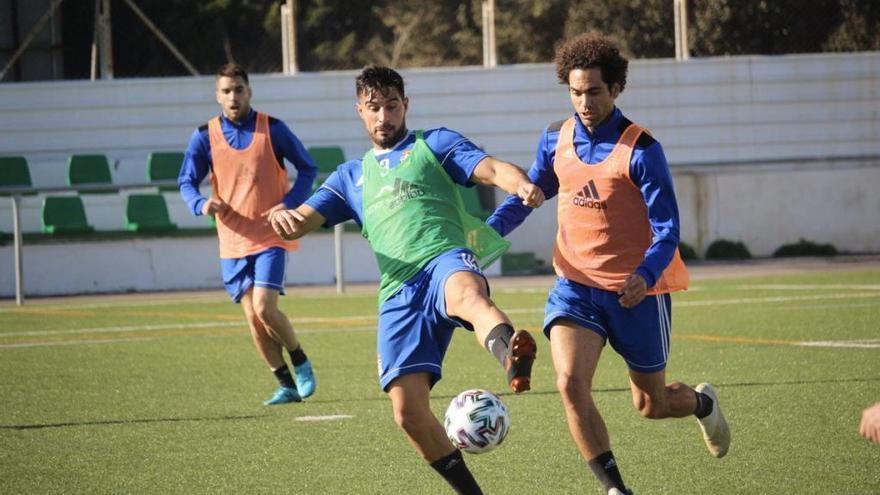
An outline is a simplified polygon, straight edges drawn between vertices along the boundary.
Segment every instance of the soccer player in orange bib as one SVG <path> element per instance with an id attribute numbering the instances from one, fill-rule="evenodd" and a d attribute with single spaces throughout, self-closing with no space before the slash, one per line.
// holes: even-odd
<path id="1" fill-rule="evenodd" d="M 215 215 L 217 225 L 223 281 L 232 301 L 240 303 L 248 322 L 253 341 L 259 353 L 279 382 L 279 388 L 264 404 L 271 405 L 299 402 L 314 392 L 316 383 L 311 363 L 304 352 L 289 320 L 278 308 L 279 294 L 284 294 L 287 252 L 297 249 L 297 243 L 280 239 L 269 224 L 268 216 L 273 210 L 296 207 L 307 197 L 317 174 L 315 165 L 300 141 L 282 121 L 253 110 L 250 105 L 252 92 L 246 71 L 237 64 L 226 64 L 216 74 L 216 99 L 223 113 L 192 133 L 179 176 L 178 182 L 183 199 L 195 215 Z M 199 185 L 209 172 L 213 193 L 211 198 L 205 198 L 199 191 Z M 297 175 L 293 187 L 289 186 L 285 158 L 296 167 Z M 284 349 L 289 355 L 295 371 L 292 375 L 284 359 Z"/>
<path id="2" fill-rule="evenodd" d="M 587 33 L 570 40 L 558 49 L 555 60 L 559 82 L 566 85 L 575 112 L 570 118 L 548 125 L 541 138 L 529 178 L 550 198 L 558 195 L 558 229 L 552 262 L 558 277 L 545 307 L 544 332 L 551 342 L 551 353 L 571 435 L 584 458 L 609 495 L 629 494 L 612 453 L 608 432 L 592 396 L 592 379 L 606 341 L 628 364 L 633 404 L 643 417 L 655 419 L 696 415 L 711 455 L 722 458 L 729 448 L 730 432 L 712 385 L 704 383 L 692 388 L 680 382 L 666 383 L 665 371 L 670 344 L 671 302 L 669 293 L 686 289 L 690 278 L 678 252 L 679 218 L 671 175 L 662 147 L 647 130 L 627 119 L 614 103 L 625 87 L 628 62 L 611 39 L 596 33 Z M 487 222 L 504 236 L 517 227 L 531 211 L 513 196 L 500 205 Z"/>

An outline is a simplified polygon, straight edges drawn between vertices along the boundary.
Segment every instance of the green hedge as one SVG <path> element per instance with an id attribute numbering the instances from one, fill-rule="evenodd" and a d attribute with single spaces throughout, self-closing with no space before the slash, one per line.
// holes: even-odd
<path id="1" fill-rule="evenodd" d="M 818 244 L 801 238 L 798 243 L 788 244 L 782 245 L 773 253 L 773 257 L 787 257 L 810 256 L 833 256 L 838 254 L 837 248 L 830 244 Z"/>
<path id="2" fill-rule="evenodd" d="M 711 243 L 706 252 L 706 259 L 717 259 L 721 260 L 730 259 L 750 259 L 751 255 L 748 249 L 742 242 L 720 239 Z"/>
<path id="3" fill-rule="evenodd" d="M 699 258 L 694 248 L 688 244 L 684 242 L 680 242 L 678 248 L 682 259 L 686 261 L 689 260 L 695 260 Z"/>

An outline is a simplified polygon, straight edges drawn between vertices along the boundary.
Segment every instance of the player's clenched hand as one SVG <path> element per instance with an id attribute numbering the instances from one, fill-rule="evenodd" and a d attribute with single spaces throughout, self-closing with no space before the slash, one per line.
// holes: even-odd
<path id="1" fill-rule="evenodd" d="M 528 182 L 519 187 L 516 195 L 522 199 L 524 205 L 534 208 L 540 207 L 543 203 L 545 199 L 543 192 L 539 187 L 532 183 Z"/>
<path id="2" fill-rule="evenodd" d="M 217 197 L 212 197 L 203 202 L 202 211 L 202 215 L 214 215 L 219 212 L 219 213 L 223 213 L 227 211 L 229 207 L 223 200 Z"/>
<path id="3" fill-rule="evenodd" d="M 880 443 L 880 402 L 878 402 L 863 411 L 859 431 L 860 434 L 867 439 L 876 443 Z"/>
<path id="4" fill-rule="evenodd" d="M 628 276 L 623 286 L 617 293 L 620 295 L 619 302 L 624 308 L 631 308 L 639 304 L 645 297 L 647 290 L 647 284 L 643 277 L 639 274 L 633 273 Z"/>
<path id="5" fill-rule="evenodd" d="M 269 221 L 273 229 L 278 235 L 287 240 L 291 240 L 299 237 L 304 233 L 300 230 L 306 219 L 297 211 L 292 209 L 279 209 L 271 211 L 269 215 Z"/>

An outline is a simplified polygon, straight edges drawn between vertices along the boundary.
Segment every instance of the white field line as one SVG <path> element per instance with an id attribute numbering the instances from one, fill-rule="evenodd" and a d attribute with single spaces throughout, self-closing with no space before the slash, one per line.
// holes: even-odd
<path id="1" fill-rule="evenodd" d="M 166 298 L 153 299 L 148 295 L 144 295 L 144 300 L 132 299 L 112 301 L 113 295 L 108 296 L 112 302 L 103 302 L 60 304 L 55 304 L 51 302 L 23 306 L 29 310 L 35 310 L 43 308 L 54 310 L 75 310 L 92 309 L 149 307 L 182 304 L 190 305 L 196 302 L 207 304 L 215 304 L 225 305 L 230 304 L 230 299 L 221 295 L 191 295 L 181 294 L 180 298 Z M 340 294 L 332 294 L 324 292 L 313 294 L 289 293 L 281 297 L 299 298 L 322 298 L 331 295 L 337 298 L 348 298 L 357 297 L 361 294 L 355 292 Z M 13 305 L 6 307 L 0 307 L 0 313 L 4 313 L 20 311 L 22 309 Z M 375 298 L 375 293 L 371 297 Z"/>
<path id="2" fill-rule="evenodd" d="M 673 303 L 674 307 L 691 307 L 704 306 L 725 305 L 769 303 L 798 301 L 851 299 L 872 298 L 880 297 L 880 292 L 874 293 L 834 294 L 825 294 L 794 296 L 776 296 L 745 298 L 741 298 L 718 300 L 688 301 L 677 301 Z"/>
<path id="3" fill-rule="evenodd" d="M 232 327 L 247 327 L 246 323 L 243 318 L 241 321 L 223 321 L 190 323 L 126 326 L 47 330 L 12 332 L 0 332 L 0 338 L 7 336 L 34 336 L 109 333 L 137 332 L 162 330 Z M 341 316 L 339 317 L 311 317 L 295 319 L 294 324 L 316 324 L 342 321 L 375 322 L 375 317 L 353 316 Z"/>
<path id="4" fill-rule="evenodd" d="M 76 340 L 52 342 L 19 343 L 7 344 L 0 344 L 0 349 L 30 348 L 37 347 L 45 347 L 64 346 L 79 345 L 102 344 L 112 344 L 136 342 L 142 342 L 148 340 L 155 340 L 155 337 L 140 337 L 138 338 L 108 339 L 94 339 Z"/>
<path id="5" fill-rule="evenodd" d="M 181 299 L 152 299 L 94 303 L 76 304 L 54 304 L 50 303 L 46 304 L 30 305 L 26 304 L 24 308 L 35 311 L 40 309 L 61 310 L 102 309 L 109 308 L 136 307 L 144 307 L 163 306 L 177 304 L 185 304 L 190 305 L 195 302 L 206 303 L 228 303 L 229 299 L 224 300 L 216 297 L 203 296 L 185 297 Z M 20 311 L 22 309 L 14 306 L 0 308 L 0 313 L 4 313 Z"/>
<path id="6" fill-rule="evenodd" d="M 127 307 L 150 307 L 181 303 L 181 299 L 146 299 L 142 300 L 129 300 L 122 302 L 100 302 L 80 304 L 43 304 L 25 306 L 29 310 L 36 310 L 42 308 L 54 310 L 77 310 Z M 737 285 L 732 288 L 743 290 L 754 290 L 758 289 L 769 290 L 880 290 L 880 285 L 872 284 L 852 284 L 848 285 L 836 284 L 754 284 L 752 285 Z M 493 293 L 515 294 L 520 293 L 536 293 L 547 294 L 551 286 L 540 287 L 504 288 L 492 289 Z M 182 303 L 187 304 L 198 302 L 224 304 L 230 301 L 220 296 L 210 295 L 185 296 Z M 20 307 L 11 306 L 7 307 L 0 307 L 0 313 L 5 313 L 21 311 Z M 312 295 L 297 294 L 287 297 L 327 297 L 325 293 Z M 347 294 L 335 295 L 335 297 L 355 297 L 360 294 Z M 699 287 L 691 287 L 688 292 L 698 292 L 705 289 Z"/>
<path id="7" fill-rule="evenodd" d="M 732 288 L 743 290 L 779 290 L 783 291 L 790 290 L 869 290 L 880 291 L 880 285 L 876 284 L 751 284 L 749 285 L 737 285 Z"/>
<path id="8" fill-rule="evenodd" d="M 0 337 L 13 336 L 40 336 L 63 335 L 88 334 L 101 333 L 114 333 L 139 332 L 159 330 L 184 329 L 211 328 L 223 327 L 246 326 L 246 322 L 210 322 L 179 324 L 163 324 L 132 326 L 102 327 L 56 330 L 28 331 L 0 333 Z"/>
<path id="9" fill-rule="evenodd" d="M 140 342 L 148 340 L 152 340 L 170 336 L 166 335 L 161 337 L 149 335 L 142 337 L 136 337 L 113 339 L 82 339 L 58 341 L 40 342 L 33 342 L 0 344 L 0 349 L 24 348 L 39 347 L 49 347 L 67 345 L 76 345 L 99 344 L 117 343 Z M 315 329 L 314 328 L 296 329 L 297 334 L 322 333 L 335 333 L 375 331 L 375 326 L 360 326 L 354 327 Z M 235 336 L 239 334 L 224 334 L 220 335 L 200 335 L 203 337 L 222 337 Z M 174 325 L 168 328 L 175 329 L 187 328 L 186 326 Z M 220 325 L 213 325 L 213 327 L 224 326 L 231 326 L 224 323 Z M 179 334 L 174 337 L 184 337 L 188 334 Z M 104 329 L 109 332 L 115 331 L 112 329 Z M 152 327 L 163 327 L 160 325 L 156 325 Z M 151 328 L 154 330 L 164 328 Z M 241 335 L 246 335 L 244 330 Z M 244 328 L 244 322 L 240 325 Z M 210 325 L 204 325 L 210 327 Z"/>
<path id="10" fill-rule="evenodd" d="M 821 304 L 823 303 L 801 304 L 796 304 L 781 306 L 773 308 L 764 308 L 767 309 L 788 310 L 801 309 L 808 309 L 813 310 L 831 308 L 854 308 L 869 307 L 878 308 L 878 302 L 865 302 L 861 303 L 853 302 L 848 303 L 844 302 L 835 304 L 831 303 Z"/>
<path id="11" fill-rule="evenodd" d="M 848 348 L 880 348 L 880 339 L 863 339 L 865 340 L 833 341 L 810 341 L 800 342 L 794 345 L 810 347 L 825 347 Z"/>
<path id="12" fill-rule="evenodd" d="M 350 419 L 354 417 L 352 415 L 342 414 L 338 414 L 336 415 L 310 416 L 305 416 L 295 417 L 294 420 L 303 422 L 326 421 L 332 421 L 337 420 Z"/>
<path id="13" fill-rule="evenodd" d="M 218 322 L 207 322 L 130 326 L 100 327 L 77 329 L 64 329 L 0 333 L 0 338 L 4 337 L 68 335 L 106 333 L 132 333 L 162 330 L 179 330 L 207 328 L 245 327 L 245 322 L 216 321 Z M 682 301 L 674 303 L 676 307 L 692 307 L 722 305 L 770 303 L 801 301 L 875 298 L 880 296 L 880 291 L 875 293 L 831 294 L 792 296 L 777 296 L 696 301 Z M 70 345 L 77 343 L 112 343 L 129 341 L 133 339 L 86 339 L 88 340 L 36 343 L 0 344 L 0 348 L 11 348 L 41 346 Z M 315 317 L 295 319 L 294 324 L 310 323 L 317 324 L 344 321 L 373 323 L 377 320 L 374 316 L 345 316 L 341 317 Z M 375 329 L 375 325 L 326 329 L 296 328 L 299 333 L 328 332 L 366 331 Z M 509 314 L 539 314 L 544 310 L 541 306 L 530 308 L 515 308 L 505 311 Z M 791 341 L 791 345 L 821 345 Z M 875 347 L 871 343 L 862 346 Z"/>
<path id="14" fill-rule="evenodd" d="M 73 329 L 41 330 L 14 332 L 0 332 L 0 338 L 10 336 L 36 336 L 104 333 L 118 333 L 181 329 L 211 328 L 245 326 L 245 322 L 216 321 L 210 322 L 104 327 Z M 880 297 L 880 292 L 876 293 L 834 294 L 793 296 L 778 296 L 697 301 L 678 301 L 674 303 L 674 307 L 696 307 L 701 306 L 802 301 L 838 299 L 872 298 Z M 311 317 L 294 319 L 294 324 L 317 324 L 342 321 L 375 322 L 376 318 L 372 316 L 338 316 L 336 317 Z M 543 311 L 543 307 L 533 307 L 529 308 L 515 308 L 503 310 L 509 314 L 528 314 L 539 313 Z M 300 330 L 296 331 L 325 331 L 323 330 Z"/>

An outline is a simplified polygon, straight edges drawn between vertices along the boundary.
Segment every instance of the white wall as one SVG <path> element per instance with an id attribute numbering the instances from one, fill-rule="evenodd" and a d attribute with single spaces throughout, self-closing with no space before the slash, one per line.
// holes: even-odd
<path id="1" fill-rule="evenodd" d="M 628 84 L 617 103 L 631 119 L 650 128 L 663 145 L 672 166 L 722 161 L 880 154 L 880 52 L 710 58 L 681 62 L 665 59 L 632 61 Z M 26 155 L 31 165 L 36 185 L 64 185 L 67 156 L 72 153 L 104 152 L 115 166 L 113 179 L 120 183 L 144 182 L 146 155 L 151 151 L 184 149 L 193 130 L 219 111 L 213 95 L 213 76 L 148 79 L 130 79 L 0 84 L 0 154 Z M 571 110 L 565 89 L 556 82 L 552 64 L 534 64 L 487 68 L 410 69 L 402 71 L 410 98 L 409 127 L 446 126 L 464 133 L 493 154 L 528 168 L 541 131 L 550 122 L 566 117 Z M 253 75 L 254 107 L 285 120 L 307 146 L 341 144 L 349 158 L 362 155 L 369 143 L 355 112 L 353 83 L 356 70 L 292 75 Z"/>
<path id="2" fill-rule="evenodd" d="M 758 256 L 770 255 L 779 245 L 804 238 L 854 252 L 880 252 L 880 102 L 880 52 L 860 53 L 730 57 L 687 60 L 636 60 L 631 63 L 627 87 L 617 103 L 630 118 L 648 127 L 663 145 L 673 169 L 682 217 L 682 239 L 700 249 L 716 238 L 741 240 Z M 0 84 L 0 154 L 24 155 L 29 160 L 35 186 L 64 185 L 68 154 L 101 151 L 109 156 L 116 184 L 145 182 L 145 158 L 150 151 L 184 149 L 193 130 L 219 111 L 213 96 L 213 77 L 137 79 Z M 556 81 L 552 64 L 532 64 L 496 68 L 418 69 L 402 71 L 410 98 L 409 128 L 444 126 L 458 130 L 496 156 L 529 167 L 542 129 L 571 112 L 566 92 Z M 307 146 L 340 144 L 349 158 L 360 156 L 369 144 L 354 109 L 354 71 L 251 76 L 254 107 L 285 120 Z M 547 261 L 555 232 L 554 201 L 532 215 L 523 227 L 511 235 L 514 251 L 533 251 Z M 103 231 L 123 228 L 124 200 L 123 196 L 86 196 L 86 210 L 92 224 Z M 25 258 L 28 287 L 42 285 L 42 253 L 55 253 L 47 247 L 28 247 Z M 182 227 L 204 226 L 203 219 L 191 216 L 176 193 L 166 193 L 173 221 Z M 39 232 L 40 197 L 24 198 L 22 218 L 25 232 Z M 12 250 L 0 247 L 0 295 L 12 295 Z M 115 245 L 124 250 L 181 248 L 152 239 Z M 9 201 L 0 197 L 0 231 L 13 230 Z M 218 280 L 214 259 L 192 280 Z M 373 256 L 358 253 L 345 262 L 357 264 Z M 162 268 L 153 267 L 156 283 L 174 283 L 157 275 Z M 332 244 L 316 248 L 323 256 L 332 253 Z M 309 279 L 305 274 L 292 275 L 291 282 Z M 333 282 L 331 276 L 321 275 L 321 283 Z M 188 270 L 200 265 L 183 263 Z M 138 272 L 136 279 L 151 280 Z"/>
<path id="3" fill-rule="evenodd" d="M 219 289 L 223 288 L 220 270 L 218 244 L 215 237 L 200 236 L 196 237 L 161 237 L 112 241 L 44 243 L 26 246 L 23 252 L 23 265 L 25 297 L 88 293 L 205 289 Z M 300 241 L 300 249 L 289 254 L 286 276 L 286 285 L 332 285 L 336 282 L 333 232 L 329 230 L 309 235 Z M 343 279 L 348 283 L 377 282 L 379 278 L 378 265 L 365 239 L 356 232 L 345 232 L 343 236 Z M 15 281 L 13 267 L 13 246 L 0 246 L 0 297 L 15 297 Z M 500 276 L 500 263 L 496 263 L 484 271 L 489 276 Z"/>
<path id="4" fill-rule="evenodd" d="M 783 244 L 796 243 L 801 239 L 833 245 L 839 250 L 855 253 L 880 252 L 880 165 L 877 161 L 856 161 L 836 162 L 832 160 L 805 165 L 774 164 L 715 167 L 679 167 L 672 170 L 681 218 L 681 238 L 702 255 L 713 240 L 724 239 L 744 242 L 753 256 L 768 257 Z M 532 213 L 523 225 L 509 236 L 514 251 L 532 251 L 547 262 L 552 258 L 552 244 L 555 238 L 557 204 L 555 199 Z"/>

